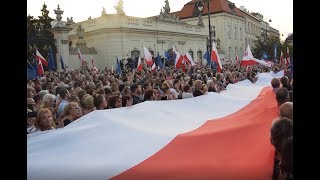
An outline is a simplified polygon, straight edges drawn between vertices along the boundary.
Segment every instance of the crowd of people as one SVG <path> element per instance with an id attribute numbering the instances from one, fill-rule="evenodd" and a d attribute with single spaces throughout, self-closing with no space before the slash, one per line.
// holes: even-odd
<path id="1" fill-rule="evenodd" d="M 258 65 L 251 66 L 248 68 L 233 64 L 224 64 L 221 72 L 217 72 L 217 69 L 200 66 L 188 67 L 187 71 L 177 70 L 172 65 L 168 66 L 161 70 L 152 71 L 146 68 L 139 72 L 127 66 L 122 66 L 122 71 L 119 75 L 113 70 L 106 68 L 102 70 L 92 69 L 80 69 L 61 72 L 51 72 L 47 71 L 44 76 L 27 81 L 27 134 L 64 127 L 81 117 L 93 111 L 107 109 L 119 108 L 134 105 L 146 101 L 176 100 L 195 97 L 207 94 L 209 92 L 214 92 L 218 93 L 225 90 L 228 84 L 232 84 L 247 79 L 253 83 L 257 80 L 256 75 L 259 73 L 272 71 L 277 72 L 285 68 L 285 76 L 280 79 L 274 78 L 271 83 L 275 93 L 279 108 L 279 119 L 273 123 L 271 130 L 271 143 L 275 146 L 276 152 L 275 158 L 274 179 L 292 178 L 292 127 L 293 101 L 292 94 L 293 90 L 292 85 L 293 79 L 291 75 L 290 70 L 285 67 L 275 66 L 271 68 Z"/>

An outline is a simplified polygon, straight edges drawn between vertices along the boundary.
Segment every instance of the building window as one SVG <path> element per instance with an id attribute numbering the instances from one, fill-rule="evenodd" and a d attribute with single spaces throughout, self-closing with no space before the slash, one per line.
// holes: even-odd
<path id="1" fill-rule="evenodd" d="M 247 24 L 247 32 L 251 32 L 250 31 L 249 21 Z"/>
<path id="2" fill-rule="evenodd" d="M 193 52 L 194 51 L 188 51 L 188 52 L 192 58 L 193 59 L 194 59 Z"/>
<path id="3" fill-rule="evenodd" d="M 229 47 L 228 50 L 228 60 L 232 59 L 231 58 L 231 52 L 232 54 L 231 49 L 231 47 Z"/>
<path id="4" fill-rule="evenodd" d="M 235 39 L 237 39 L 237 28 L 235 26 Z"/>
<path id="5" fill-rule="evenodd" d="M 242 34 L 242 29 L 241 28 L 239 29 L 240 33 L 240 39 L 242 42 L 242 37 L 243 39 Z"/>
<path id="6" fill-rule="evenodd" d="M 201 60 L 202 58 L 202 51 L 198 51 L 197 53 L 197 57 L 198 59 L 196 60 Z"/>
<path id="7" fill-rule="evenodd" d="M 239 52 L 240 56 L 245 53 L 243 51 L 241 46 L 240 50 L 240 54 Z M 241 58 L 243 57 L 238 57 Z"/>
<path id="8" fill-rule="evenodd" d="M 228 37 L 230 40 L 231 36 L 231 27 L 232 26 L 228 25 Z"/>
<path id="9" fill-rule="evenodd" d="M 237 53 L 238 55 L 237 47 L 235 47 L 235 51 L 234 54 L 235 52 L 234 57 Z"/>
<path id="10" fill-rule="evenodd" d="M 140 56 L 140 52 L 136 50 L 132 50 L 134 51 L 131 51 L 131 59 L 134 59 L 139 57 Z"/>
<path id="11" fill-rule="evenodd" d="M 212 26 L 212 29 L 213 37 L 216 37 L 216 33 L 215 26 Z"/>

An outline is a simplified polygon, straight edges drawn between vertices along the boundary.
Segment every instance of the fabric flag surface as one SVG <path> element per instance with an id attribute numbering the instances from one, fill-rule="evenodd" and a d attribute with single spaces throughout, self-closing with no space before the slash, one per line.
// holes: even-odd
<path id="1" fill-rule="evenodd" d="M 195 66 L 195 64 L 190 54 L 188 53 L 190 52 L 186 52 L 184 56 L 184 60 L 185 59 L 187 64 L 191 66 Z"/>
<path id="2" fill-rule="evenodd" d="M 142 71 L 143 70 L 143 66 L 142 61 L 140 57 L 138 57 L 138 62 L 136 70 L 138 71 Z"/>
<path id="3" fill-rule="evenodd" d="M 176 50 L 173 45 L 172 48 L 175 55 L 175 62 L 174 60 L 175 64 L 175 69 L 177 69 L 182 68 L 183 62 L 183 56 L 177 51 Z"/>
<path id="4" fill-rule="evenodd" d="M 122 74 L 122 72 L 119 60 L 118 61 L 118 57 L 116 57 L 116 73 L 118 74 Z"/>
<path id="5" fill-rule="evenodd" d="M 162 70 L 164 66 L 163 67 L 162 61 L 160 57 L 159 52 L 157 54 L 157 60 L 158 68 Z"/>
<path id="6" fill-rule="evenodd" d="M 241 66 L 249 66 L 257 64 L 259 64 L 269 67 L 271 67 L 271 64 L 269 64 L 266 62 L 265 61 L 254 58 L 251 51 L 250 46 L 248 45 L 244 55 L 241 61 Z"/>
<path id="7" fill-rule="evenodd" d="M 284 65 L 285 63 L 284 64 L 284 59 L 282 50 L 281 49 L 280 58 L 280 65 Z"/>
<path id="8" fill-rule="evenodd" d="M 41 64 L 47 67 L 48 67 L 48 61 L 42 56 L 38 50 L 36 50 L 36 59 L 37 61 L 41 61 Z"/>
<path id="9" fill-rule="evenodd" d="M 275 96 L 270 85 L 272 77 L 283 77 L 283 71 L 276 74 L 272 73 L 259 73 L 257 82 L 253 85 L 248 79 L 237 83 L 228 85 L 226 90 L 219 93 L 211 93 L 193 98 L 170 101 L 148 101 L 129 107 L 94 111 L 82 117 L 63 128 L 30 134 L 27 137 L 27 178 L 31 180 L 51 180 L 55 179 L 74 180 L 137 179 L 255 179 L 263 180 L 271 179 L 275 151 L 270 142 L 270 130 L 272 123 L 277 117 L 278 111 Z M 150 109 L 153 113 L 147 113 Z"/>
<path id="10" fill-rule="evenodd" d="M 48 69 L 54 71 L 55 69 L 54 57 L 53 56 L 52 48 L 50 46 L 49 55 Z"/>
<path id="11" fill-rule="evenodd" d="M 210 56 L 208 51 L 206 51 L 203 57 L 203 58 L 207 60 L 207 65 L 206 63 L 207 66 L 210 65 L 211 60 L 210 62 Z"/>
<path id="12" fill-rule="evenodd" d="M 143 47 L 144 56 L 144 60 L 145 60 L 148 66 L 152 66 L 153 62 L 152 56 L 148 49 L 145 47 Z"/>
<path id="13" fill-rule="evenodd" d="M 212 52 L 211 54 L 212 58 L 211 58 L 213 62 L 215 62 L 217 65 L 217 71 L 220 72 L 222 68 L 222 64 L 218 53 L 217 49 L 214 42 L 213 44 L 212 42 Z"/>
<path id="14" fill-rule="evenodd" d="M 28 80 L 33 79 L 37 77 L 37 71 L 31 63 L 27 60 L 27 78 Z"/>

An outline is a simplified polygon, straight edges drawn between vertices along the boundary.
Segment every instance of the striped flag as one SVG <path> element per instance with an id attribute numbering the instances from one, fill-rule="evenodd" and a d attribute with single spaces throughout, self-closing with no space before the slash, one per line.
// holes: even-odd
<path id="1" fill-rule="evenodd" d="M 47 67 L 48 67 L 48 61 L 42 56 L 38 50 L 36 50 L 36 56 L 35 57 L 37 61 L 41 61 L 41 67 L 43 65 Z"/>
<path id="2" fill-rule="evenodd" d="M 92 180 L 111 179 L 239 179 L 250 179 L 268 180 L 272 179 L 272 173 L 275 151 L 270 142 L 270 130 L 272 123 L 278 116 L 277 103 L 270 83 L 273 77 L 279 78 L 283 77 L 283 70 L 277 74 L 272 73 L 259 73 L 257 82 L 253 84 L 248 80 L 238 82 L 234 84 L 230 84 L 224 93 L 209 93 L 199 97 L 173 101 L 148 101 L 134 105 L 129 108 L 119 108 L 94 111 L 73 122 L 66 127 L 54 130 L 36 132 L 27 136 L 27 178 L 35 180 L 46 179 L 88 179 Z M 150 113 L 140 114 L 148 109 L 158 109 Z M 53 158 L 51 154 L 60 154 Z"/>
<path id="3" fill-rule="evenodd" d="M 152 56 L 148 49 L 144 47 L 143 48 L 144 56 L 144 60 L 145 60 L 148 66 L 152 66 L 153 62 Z"/>

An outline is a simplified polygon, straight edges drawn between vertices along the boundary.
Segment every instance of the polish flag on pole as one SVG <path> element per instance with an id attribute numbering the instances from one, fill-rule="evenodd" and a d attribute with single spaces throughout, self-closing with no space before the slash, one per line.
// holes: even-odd
<path id="1" fill-rule="evenodd" d="M 212 42 L 212 48 L 211 59 L 212 61 L 217 63 L 218 64 L 217 71 L 220 72 L 221 72 L 222 66 L 221 60 L 220 60 L 217 49 L 214 42 L 213 44 Z"/>
<path id="2" fill-rule="evenodd" d="M 153 72 L 156 71 L 157 67 L 156 69 L 156 64 L 154 62 L 151 68 L 151 69 Z"/>
<path id="3" fill-rule="evenodd" d="M 280 66 L 283 65 L 284 65 L 284 59 L 282 50 L 281 49 L 280 58 Z"/>
<path id="4" fill-rule="evenodd" d="M 174 52 L 176 56 L 175 57 L 175 68 L 178 69 L 182 67 L 183 56 L 181 56 L 181 54 L 177 51 L 176 50 L 172 44 L 173 52 Z"/>
<path id="5" fill-rule="evenodd" d="M 42 56 L 38 50 L 36 50 L 36 57 L 37 61 L 41 61 L 41 67 L 43 65 L 47 67 L 48 65 L 48 61 Z"/>
<path id="6" fill-rule="evenodd" d="M 44 71 L 42 63 L 42 60 L 38 60 L 37 63 L 38 68 L 37 69 L 37 74 L 41 76 L 44 75 Z"/>
<path id="7" fill-rule="evenodd" d="M 141 61 L 141 59 L 139 56 L 138 59 L 137 71 L 142 71 L 143 69 L 143 65 Z"/>
<path id="8" fill-rule="evenodd" d="M 243 57 L 241 62 L 241 66 L 251 66 L 256 64 L 260 64 L 268 67 L 271 67 L 271 65 L 266 62 L 265 61 L 254 58 L 251 51 L 250 47 L 248 44 L 247 49 Z"/>
<path id="9" fill-rule="evenodd" d="M 143 48 L 144 54 L 144 58 L 148 66 L 152 66 L 153 62 L 152 56 L 148 49 L 144 47 Z"/>
<path id="10" fill-rule="evenodd" d="M 187 51 L 185 55 L 184 54 L 184 59 L 188 65 L 195 66 L 196 65 L 193 60 L 191 56 Z"/>

